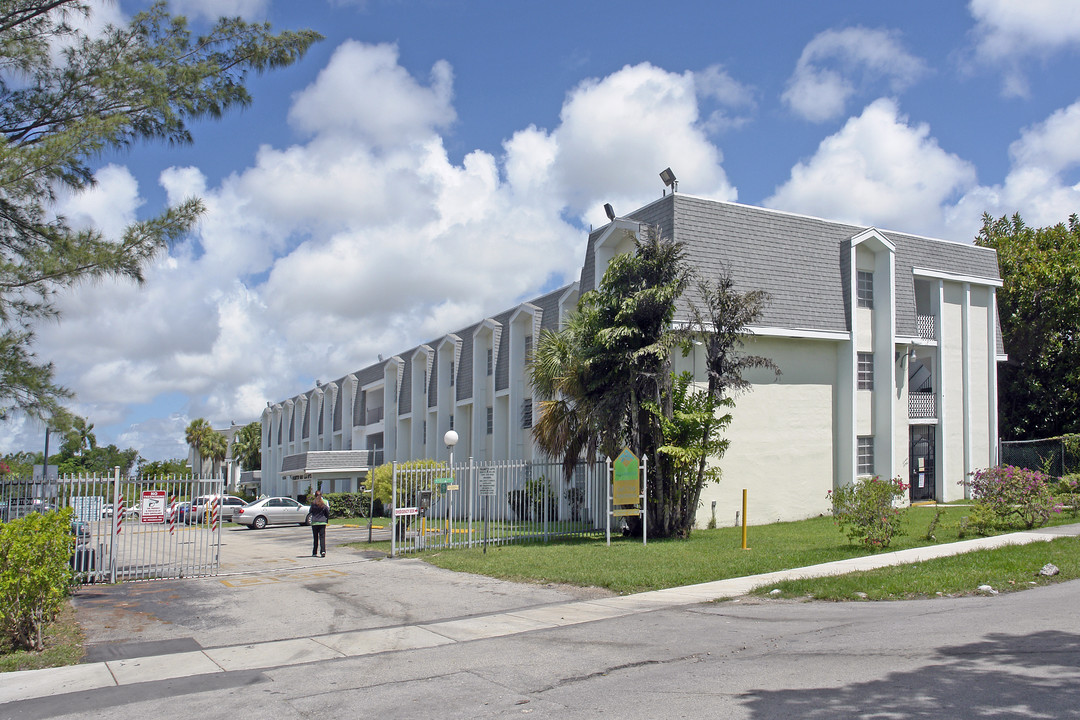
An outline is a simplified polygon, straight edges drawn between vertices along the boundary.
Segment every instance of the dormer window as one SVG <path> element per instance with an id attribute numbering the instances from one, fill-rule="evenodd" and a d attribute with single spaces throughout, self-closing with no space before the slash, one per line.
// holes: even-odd
<path id="1" fill-rule="evenodd" d="M 865 271 L 857 271 L 857 307 L 873 309 L 873 273 Z"/>

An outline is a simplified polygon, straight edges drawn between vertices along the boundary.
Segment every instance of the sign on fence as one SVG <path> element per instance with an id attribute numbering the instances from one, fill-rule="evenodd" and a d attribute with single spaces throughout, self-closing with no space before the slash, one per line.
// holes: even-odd
<path id="1" fill-rule="evenodd" d="M 143 491 L 142 495 L 140 513 L 140 521 L 143 523 L 164 523 L 166 511 L 167 495 L 165 491 L 154 490 L 152 491 Z"/>
<path id="2" fill-rule="evenodd" d="M 492 467 L 483 467 L 478 469 L 478 494 L 482 497 L 492 497 L 496 495 L 496 468 Z"/>

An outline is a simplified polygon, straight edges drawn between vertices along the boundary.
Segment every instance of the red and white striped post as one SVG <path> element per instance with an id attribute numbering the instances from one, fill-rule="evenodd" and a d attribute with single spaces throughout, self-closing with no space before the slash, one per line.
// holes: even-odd
<path id="1" fill-rule="evenodd" d="M 177 511 L 177 499 L 175 495 L 170 497 L 169 515 L 168 513 L 169 523 L 169 531 L 170 535 L 174 534 Z"/>

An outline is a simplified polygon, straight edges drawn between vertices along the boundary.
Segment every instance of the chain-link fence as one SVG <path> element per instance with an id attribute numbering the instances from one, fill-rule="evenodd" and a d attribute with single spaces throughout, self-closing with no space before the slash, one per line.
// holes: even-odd
<path id="1" fill-rule="evenodd" d="M 1001 441 L 1001 464 L 1033 469 L 1055 477 L 1073 473 L 1080 473 L 1080 435 L 1067 435 L 1062 437 L 1025 441 Z"/>

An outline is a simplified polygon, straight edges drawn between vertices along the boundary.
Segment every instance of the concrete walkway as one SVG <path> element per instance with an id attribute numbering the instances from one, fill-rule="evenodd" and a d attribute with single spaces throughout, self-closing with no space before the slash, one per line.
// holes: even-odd
<path id="1" fill-rule="evenodd" d="M 318 636 L 204 649 L 46 669 L 0 674 L 0 703 L 148 682 L 236 671 L 256 671 L 355 656 L 433 647 L 585 623 L 656 610 L 742 596 L 755 588 L 783 580 L 830 576 L 922 561 L 984 549 L 1052 540 L 1064 536 L 1080 536 L 1080 524 L 1076 524 L 842 560 L 813 566 L 623 596 L 563 603 L 464 618 L 410 625 L 359 630 Z"/>

